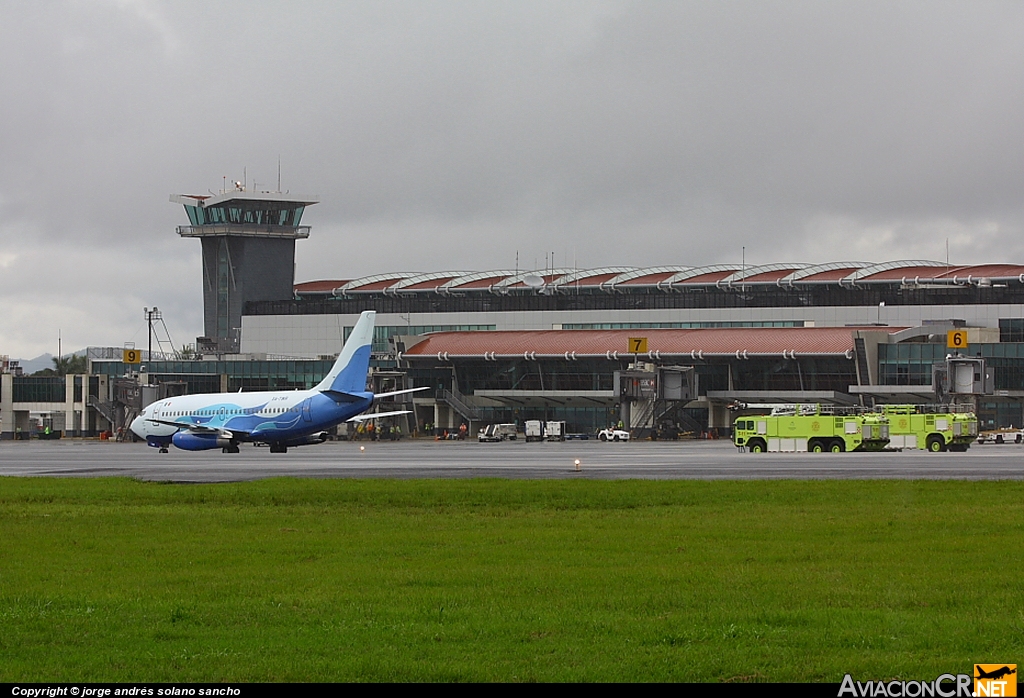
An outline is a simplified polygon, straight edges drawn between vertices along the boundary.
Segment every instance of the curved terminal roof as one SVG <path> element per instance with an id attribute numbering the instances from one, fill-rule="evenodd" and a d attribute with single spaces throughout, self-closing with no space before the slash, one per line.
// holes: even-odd
<path id="1" fill-rule="evenodd" d="M 852 358 L 855 331 L 868 331 L 895 334 L 907 328 L 869 326 L 861 327 L 654 329 L 642 330 L 648 341 L 649 352 L 642 355 L 654 358 L 677 357 L 701 358 L 732 357 L 739 359 L 766 357 L 830 356 Z M 541 330 L 432 333 L 401 355 L 407 359 L 431 359 L 470 358 L 492 360 L 499 358 L 565 358 L 569 360 L 583 358 L 628 358 L 632 356 L 627 350 L 629 337 L 637 334 L 637 330 Z"/>
<path id="2" fill-rule="evenodd" d="M 423 290 L 436 291 L 454 280 L 465 277 L 469 272 L 430 272 L 432 273 L 421 274 L 406 278 L 390 287 L 388 291 L 416 291 Z"/>
<path id="3" fill-rule="evenodd" d="M 771 264 L 751 267 L 723 278 L 720 283 L 725 284 L 730 284 L 741 282 L 745 284 L 758 282 L 779 283 L 781 279 L 805 267 L 807 265 L 793 264 Z"/>
<path id="4" fill-rule="evenodd" d="M 805 285 L 835 284 L 848 287 L 872 284 L 901 284 L 986 285 L 995 282 L 1024 284 L 1024 264 L 992 263 L 973 265 L 948 265 L 942 262 L 923 260 L 904 260 L 881 263 L 859 262 L 832 262 L 824 264 L 779 263 L 746 267 L 734 264 L 698 266 L 608 267 L 581 269 L 558 268 L 527 271 L 500 270 L 473 272 L 447 271 L 443 272 L 378 274 L 347 281 L 309 281 L 294 285 L 296 294 L 306 297 L 321 295 L 447 293 L 526 293 L 542 291 L 546 293 L 570 293 L 583 289 L 589 292 L 625 292 L 647 288 L 663 290 L 708 287 L 729 288 L 741 284 L 746 288 L 771 285 L 789 288 Z M 524 281 L 530 277 L 538 277 L 544 281 L 541 286 L 531 286 Z"/>

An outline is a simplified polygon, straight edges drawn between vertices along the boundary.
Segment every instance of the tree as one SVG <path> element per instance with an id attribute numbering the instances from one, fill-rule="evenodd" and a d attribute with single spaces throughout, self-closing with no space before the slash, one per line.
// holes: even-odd
<path id="1" fill-rule="evenodd" d="M 62 357 L 53 357 L 54 369 L 45 369 L 36 375 L 53 375 L 62 376 L 70 374 L 84 374 L 88 372 L 88 361 L 85 355 L 70 355 Z"/>

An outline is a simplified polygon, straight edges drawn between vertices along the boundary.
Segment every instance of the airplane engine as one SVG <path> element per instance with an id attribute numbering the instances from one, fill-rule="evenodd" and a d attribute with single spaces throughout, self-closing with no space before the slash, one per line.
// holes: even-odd
<path id="1" fill-rule="evenodd" d="M 227 447 L 231 445 L 231 440 L 218 435 L 208 435 L 210 436 L 192 434 L 185 432 L 178 432 L 173 435 L 172 442 L 177 448 L 192 451 L 196 451 Z"/>
<path id="2" fill-rule="evenodd" d="M 285 446 L 298 446 L 322 443 L 327 440 L 328 434 L 324 431 L 323 431 L 283 442 Z"/>

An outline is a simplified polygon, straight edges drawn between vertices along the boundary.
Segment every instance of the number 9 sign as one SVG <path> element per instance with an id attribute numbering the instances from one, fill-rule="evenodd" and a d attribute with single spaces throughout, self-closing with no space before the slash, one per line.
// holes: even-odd
<path id="1" fill-rule="evenodd" d="M 136 364 L 141 363 L 141 351 L 134 349 L 125 349 L 123 352 L 123 363 L 130 364 Z"/>

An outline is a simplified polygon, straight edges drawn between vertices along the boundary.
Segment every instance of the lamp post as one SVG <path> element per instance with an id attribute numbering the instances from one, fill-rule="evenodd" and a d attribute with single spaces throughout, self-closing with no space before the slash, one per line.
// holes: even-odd
<path id="1" fill-rule="evenodd" d="M 148 324 L 148 351 L 147 360 L 151 362 L 152 360 L 152 348 L 153 322 L 162 320 L 162 315 L 158 308 L 154 306 L 153 308 L 144 308 L 144 316 Z"/>

